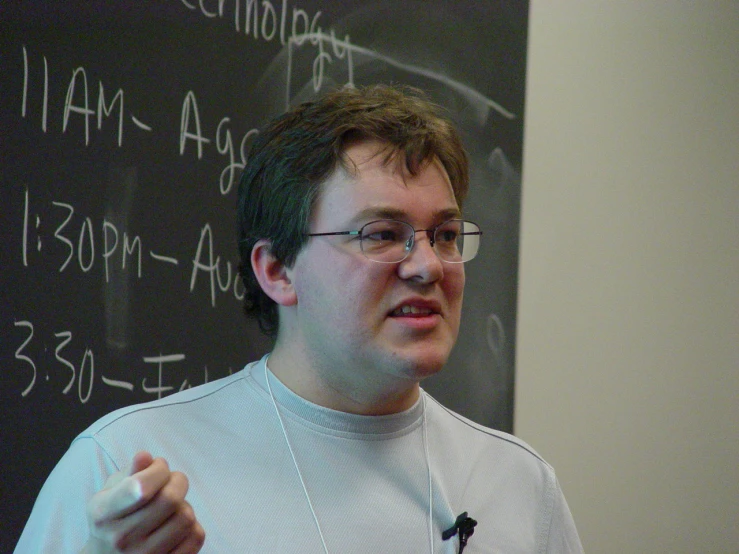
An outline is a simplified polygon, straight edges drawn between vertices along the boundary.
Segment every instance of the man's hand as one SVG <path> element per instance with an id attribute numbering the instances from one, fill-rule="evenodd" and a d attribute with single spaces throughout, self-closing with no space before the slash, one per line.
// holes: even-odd
<path id="1" fill-rule="evenodd" d="M 92 497 L 87 506 L 87 515 L 90 532 L 90 538 L 82 554 L 116 553 L 121 552 L 141 554 L 165 553 L 186 554 L 199 552 L 204 542 L 205 533 L 195 516 L 193 509 L 184 499 L 188 490 L 188 478 L 181 472 L 171 472 L 167 463 L 163 458 L 154 458 L 147 452 L 138 452 L 129 467 L 110 476 L 102 489 Z"/>

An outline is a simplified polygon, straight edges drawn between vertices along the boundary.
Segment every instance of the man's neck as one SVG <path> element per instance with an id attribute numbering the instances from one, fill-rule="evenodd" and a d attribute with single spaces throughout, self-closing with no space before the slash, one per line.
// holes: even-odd
<path id="1" fill-rule="evenodd" d="M 296 359 L 288 352 L 280 348 L 278 344 L 270 355 L 267 362 L 268 368 L 286 387 L 299 396 L 315 404 L 331 409 L 348 413 L 363 415 L 387 415 L 402 412 L 411 408 L 419 398 L 420 388 L 419 383 L 410 381 L 401 383 L 382 383 L 378 378 L 372 382 L 349 383 L 335 377 L 342 372 L 333 373 L 326 369 L 315 368 L 304 359 Z"/>

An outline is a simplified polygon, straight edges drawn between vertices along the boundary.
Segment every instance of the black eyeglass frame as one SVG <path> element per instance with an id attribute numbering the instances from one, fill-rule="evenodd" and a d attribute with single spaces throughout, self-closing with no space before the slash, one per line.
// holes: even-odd
<path id="1" fill-rule="evenodd" d="M 359 236 L 360 240 L 360 247 L 364 256 L 371 261 L 378 263 L 399 263 L 405 260 L 409 256 L 415 245 L 415 235 L 419 232 L 425 232 L 429 240 L 431 246 L 441 261 L 448 263 L 464 263 L 475 258 L 479 250 L 479 246 L 473 257 L 467 260 L 455 261 L 444 260 L 439 254 L 435 247 L 436 241 L 436 233 L 439 228 L 451 222 L 459 222 L 473 225 L 478 231 L 466 232 L 460 234 L 464 236 L 471 235 L 478 236 L 482 236 L 483 232 L 477 223 L 467 220 L 456 218 L 449 219 L 429 229 L 415 229 L 413 226 L 406 222 L 390 218 L 385 218 L 371 221 L 362 226 L 359 230 L 316 233 L 306 233 L 305 236 L 310 237 L 333 236 Z M 413 232 L 407 241 L 411 244 L 405 246 L 405 256 L 399 260 L 388 262 L 372 258 L 366 254 L 362 245 L 362 231 L 368 226 L 382 221 L 390 221 L 399 223 L 409 227 Z"/>

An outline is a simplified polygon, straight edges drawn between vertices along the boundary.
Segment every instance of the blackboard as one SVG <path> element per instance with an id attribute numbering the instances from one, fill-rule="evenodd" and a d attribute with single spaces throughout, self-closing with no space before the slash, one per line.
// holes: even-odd
<path id="1" fill-rule="evenodd" d="M 255 130 L 269 118 L 325 89 L 343 83 L 401 82 L 424 88 L 459 124 L 472 161 L 471 192 L 464 212 L 484 228 L 483 251 L 469 266 L 462 333 L 447 370 L 423 385 L 446 405 L 488 426 L 512 430 L 516 290 L 527 19 L 526 1 L 386 1 L 204 0 L 28 2 L 0 2 L 0 175 L 2 239 L 0 266 L 0 340 L 3 470 L 0 482 L 4 503 L 0 551 L 11 551 L 43 480 L 77 433 L 103 414 L 127 404 L 144 401 L 229 374 L 268 350 L 271 345 L 241 313 L 235 237 L 235 185 Z"/>

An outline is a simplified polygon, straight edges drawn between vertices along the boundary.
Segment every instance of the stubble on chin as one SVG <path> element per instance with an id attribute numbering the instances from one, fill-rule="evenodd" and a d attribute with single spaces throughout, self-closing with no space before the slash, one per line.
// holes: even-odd
<path id="1" fill-rule="evenodd" d="M 386 371 L 406 378 L 413 381 L 418 382 L 437 373 L 443 369 L 450 355 L 451 347 L 447 348 L 437 344 L 431 347 L 418 346 L 417 349 L 409 351 L 395 351 L 391 352 L 386 367 Z"/>

